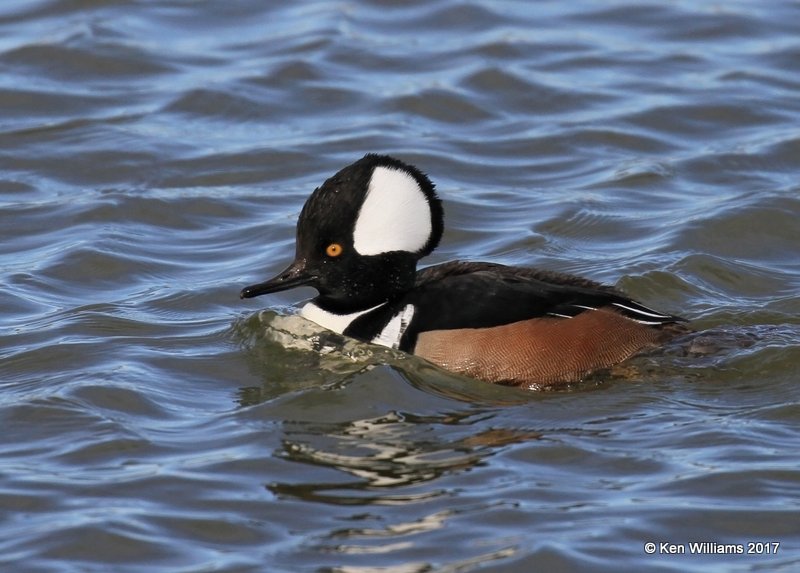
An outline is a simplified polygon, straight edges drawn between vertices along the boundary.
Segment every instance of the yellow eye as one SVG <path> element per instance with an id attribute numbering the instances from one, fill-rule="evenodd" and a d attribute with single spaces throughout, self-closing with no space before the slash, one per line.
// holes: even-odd
<path id="1" fill-rule="evenodd" d="M 332 243 L 327 246 L 325 251 L 328 257 L 337 257 L 341 255 L 343 251 L 343 247 L 338 243 Z"/>

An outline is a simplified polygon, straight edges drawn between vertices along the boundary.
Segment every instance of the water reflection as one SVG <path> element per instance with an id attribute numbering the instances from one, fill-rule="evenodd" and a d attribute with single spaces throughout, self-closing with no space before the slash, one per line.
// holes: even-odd
<path id="1" fill-rule="evenodd" d="M 481 464 L 500 447 L 540 438 L 540 432 L 493 426 L 493 419 L 504 406 L 529 403 L 537 394 L 506 387 L 497 386 L 448 373 L 404 353 L 362 343 L 327 331 L 297 316 L 282 316 L 269 310 L 243 319 L 234 325 L 234 333 L 247 352 L 253 368 L 263 380 L 262 386 L 241 388 L 238 395 L 239 406 L 256 407 L 255 417 L 281 420 L 282 441 L 274 456 L 318 470 L 293 474 L 304 479 L 271 482 L 267 487 L 275 495 L 342 505 L 381 505 L 416 502 L 448 494 L 445 489 L 429 487 L 440 477 L 467 471 Z M 364 395 L 375 396 L 365 403 Z"/>
<path id="2" fill-rule="evenodd" d="M 390 412 L 382 416 L 339 424 L 323 432 L 319 424 L 287 423 L 284 428 L 285 438 L 277 455 L 293 462 L 338 470 L 352 479 L 309 483 L 273 483 L 267 487 L 277 495 L 298 497 L 306 500 L 347 505 L 358 505 L 406 503 L 446 494 L 441 490 L 420 490 L 413 487 L 436 480 L 443 475 L 466 471 L 480 464 L 500 446 L 538 439 L 539 432 L 502 429 L 485 429 L 487 414 L 479 410 L 424 417 L 407 416 L 399 412 Z M 474 427 L 476 431 L 464 433 L 458 426 L 466 428 Z M 411 486 L 411 493 L 397 489 L 404 486 Z M 482 425 L 473 425 L 480 420 Z"/>

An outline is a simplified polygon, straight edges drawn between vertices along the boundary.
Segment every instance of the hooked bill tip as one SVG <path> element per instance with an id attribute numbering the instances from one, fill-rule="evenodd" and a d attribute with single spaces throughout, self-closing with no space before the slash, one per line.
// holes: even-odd
<path id="1" fill-rule="evenodd" d="M 239 293 L 240 299 L 246 299 L 253 298 L 262 294 L 262 283 L 257 285 L 250 285 L 243 288 Z"/>
<path id="2" fill-rule="evenodd" d="M 308 273 L 304 267 L 297 263 L 293 263 L 290 267 L 276 277 L 261 283 L 246 286 L 240 292 L 240 299 L 252 298 L 263 295 L 288 290 L 295 287 L 308 285 L 312 287 L 316 278 L 315 274 Z"/>

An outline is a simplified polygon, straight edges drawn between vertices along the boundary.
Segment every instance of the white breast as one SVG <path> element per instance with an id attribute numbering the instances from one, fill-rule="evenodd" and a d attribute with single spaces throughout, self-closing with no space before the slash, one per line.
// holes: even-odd
<path id="1" fill-rule="evenodd" d="M 379 307 L 380 305 L 361 311 L 348 314 L 338 314 L 327 311 L 321 308 L 312 302 L 308 302 L 300 311 L 300 315 L 307 319 L 312 321 L 329 330 L 342 334 L 347 327 L 358 317 Z"/>
<path id="2" fill-rule="evenodd" d="M 392 318 L 386 326 L 377 337 L 373 338 L 372 342 L 384 346 L 396 349 L 399 347 L 401 338 L 408 327 L 413 317 L 416 308 L 410 304 L 407 305 L 396 314 Z"/>
<path id="3" fill-rule="evenodd" d="M 300 315 L 329 330 L 342 334 L 352 322 L 360 316 L 376 309 L 383 305 L 378 305 L 365 310 L 347 314 L 337 314 L 322 309 L 313 302 L 309 302 L 300 310 Z M 414 317 L 415 307 L 409 303 L 393 316 L 381 332 L 371 340 L 372 343 L 392 348 L 398 348 L 402 337 Z"/>

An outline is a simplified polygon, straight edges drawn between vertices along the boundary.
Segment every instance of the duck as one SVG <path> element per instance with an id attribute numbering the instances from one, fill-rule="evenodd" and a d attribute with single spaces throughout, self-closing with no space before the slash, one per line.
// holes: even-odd
<path id="1" fill-rule="evenodd" d="M 313 287 L 319 294 L 301 307 L 299 315 L 339 334 L 418 356 L 444 369 L 487 382 L 538 389 L 578 382 L 597 372 L 608 369 L 647 349 L 657 348 L 685 330 L 686 319 L 647 307 L 615 288 L 586 278 L 549 270 L 492 263 L 457 260 L 417 269 L 418 263 L 439 245 L 444 229 L 444 209 L 430 177 L 416 167 L 388 155 L 370 153 L 332 175 L 310 195 L 301 210 L 296 227 L 296 246 L 294 262 L 271 279 L 242 288 L 240 298 L 246 299 L 303 286 Z"/>

